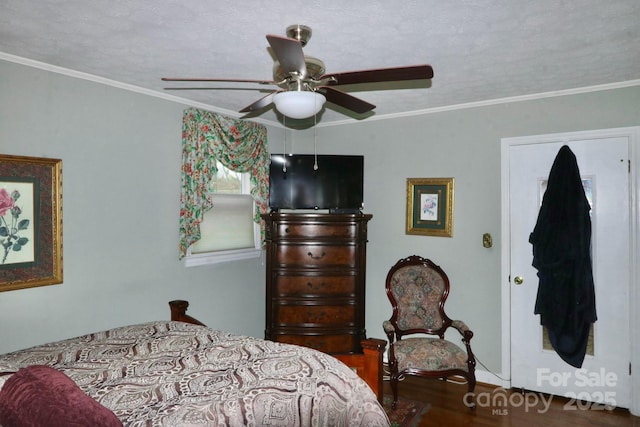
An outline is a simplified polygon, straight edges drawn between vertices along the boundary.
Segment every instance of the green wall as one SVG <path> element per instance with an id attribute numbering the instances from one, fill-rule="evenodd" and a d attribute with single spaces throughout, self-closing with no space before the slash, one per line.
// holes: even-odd
<path id="1" fill-rule="evenodd" d="M 64 284 L 0 293 L 0 353 L 32 345 L 125 324 L 169 318 L 168 300 L 185 298 L 191 302 L 189 313 L 210 326 L 244 334 L 262 336 L 264 327 L 264 268 L 262 259 L 186 269 L 177 257 L 181 151 L 181 125 L 183 105 L 142 94 L 0 60 L 0 153 L 62 159 Z"/>
<path id="2" fill-rule="evenodd" d="M 456 110 L 381 120 L 369 119 L 353 124 L 321 127 L 316 130 L 318 153 L 365 154 L 365 211 L 374 215 L 369 227 L 366 322 L 368 335 L 385 339 L 381 324 L 391 316 L 391 308 L 384 291 L 385 278 L 390 267 L 401 258 L 415 254 L 431 259 L 443 268 L 451 280 L 451 291 L 446 307 L 449 317 L 466 321 L 475 334 L 472 343 L 478 359 L 494 372 L 501 372 L 501 287 L 508 286 L 505 279 L 501 281 L 501 163 L 500 156 L 501 138 L 510 137 L 640 125 L 640 86 L 629 88 Z M 454 227 L 453 238 L 405 235 L 406 203 L 406 179 L 410 178 L 451 177 L 455 178 Z M 314 130 L 292 131 L 298 152 L 313 152 Z M 493 248 L 487 249 L 481 245 L 484 232 L 493 236 Z"/>
<path id="3" fill-rule="evenodd" d="M 192 301 L 189 313 L 213 327 L 261 337 L 264 329 L 264 259 L 185 269 L 177 257 L 181 114 L 185 106 L 171 101 L 0 60 L 0 153 L 63 158 L 64 284 L 0 293 L 0 353 L 44 342 L 129 323 L 168 318 L 167 300 L 181 298 Z M 501 371 L 501 253 L 501 225 L 500 138 L 640 125 L 640 86 L 430 113 L 379 120 L 375 118 L 336 125 L 321 125 L 316 129 L 318 153 L 365 155 L 365 211 L 374 215 L 369 227 L 367 282 L 367 329 L 369 336 L 384 338 L 381 323 L 391 315 L 383 284 L 388 270 L 400 257 L 416 254 L 433 259 L 448 273 L 453 287 L 446 307 L 450 317 L 464 319 L 474 331 L 473 347 L 480 361 L 493 371 Z M 454 237 L 450 238 L 405 235 L 406 181 L 408 177 L 455 177 Z M 288 152 L 313 153 L 314 130 L 287 130 Z M 282 152 L 283 136 L 281 128 L 268 126 L 271 151 Z M 488 250 L 482 246 L 482 233 L 492 233 L 494 246 Z"/>

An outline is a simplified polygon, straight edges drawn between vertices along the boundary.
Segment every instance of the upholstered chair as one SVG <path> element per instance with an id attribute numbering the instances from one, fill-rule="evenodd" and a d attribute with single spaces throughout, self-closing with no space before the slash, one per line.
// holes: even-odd
<path id="1" fill-rule="evenodd" d="M 476 384 L 475 373 L 475 359 L 469 343 L 474 334 L 463 321 L 450 319 L 445 313 L 444 306 L 450 287 L 449 279 L 441 268 L 428 259 L 414 255 L 398 261 L 389 271 L 386 280 L 386 292 L 393 309 L 392 317 L 382 324 L 390 344 L 388 351 L 390 374 L 390 383 L 393 395 L 393 408 L 398 402 L 398 382 L 407 375 L 445 379 L 451 376 L 464 377 L 468 385 L 468 391 L 465 395 L 464 404 L 470 408 L 475 408 L 473 393 Z M 462 337 L 463 348 L 446 339 L 445 332 L 450 327 L 458 331 Z"/>

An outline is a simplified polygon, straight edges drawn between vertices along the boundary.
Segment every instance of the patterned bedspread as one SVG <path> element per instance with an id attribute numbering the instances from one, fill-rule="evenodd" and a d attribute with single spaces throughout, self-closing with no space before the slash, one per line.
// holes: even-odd
<path id="1" fill-rule="evenodd" d="M 331 356 L 310 349 L 227 333 L 200 326 L 177 322 L 152 322 L 143 324 L 117 328 L 7 354 L 0 356 L 0 373 L 13 372 L 30 365 L 49 365 L 63 372 L 77 383 L 82 390 L 115 413 L 126 426 L 388 426 L 389 422 L 375 395 L 355 373 Z M 8 377 L 0 375 L 0 387 Z"/>

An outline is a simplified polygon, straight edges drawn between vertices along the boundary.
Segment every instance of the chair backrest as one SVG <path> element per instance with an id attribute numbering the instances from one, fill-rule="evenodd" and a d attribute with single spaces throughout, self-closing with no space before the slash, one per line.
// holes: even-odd
<path id="1" fill-rule="evenodd" d="M 386 281 L 386 292 L 393 308 L 393 314 L 390 320 L 396 330 L 396 334 L 399 339 L 404 334 L 422 333 L 438 335 L 442 338 L 446 329 L 451 325 L 451 321 L 444 312 L 444 304 L 449 292 L 449 279 L 441 268 L 428 259 L 414 255 L 398 261 L 389 271 Z"/>

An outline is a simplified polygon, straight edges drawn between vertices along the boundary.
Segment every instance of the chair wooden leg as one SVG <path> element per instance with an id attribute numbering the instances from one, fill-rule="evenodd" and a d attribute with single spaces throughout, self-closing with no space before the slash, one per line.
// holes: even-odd
<path id="1" fill-rule="evenodd" d="M 468 393 L 464 397 L 464 404 L 472 410 L 476 409 L 474 390 L 476 385 L 475 375 L 471 375 L 467 377 L 468 387 Z"/>
<path id="2" fill-rule="evenodd" d="M 393 400 L 392 405 L 392 409 L 396 409 L 397 404 L 398 400 L 398 377 L 393 375 L 390 375 L 390 384 L 392 392 Z"/>

